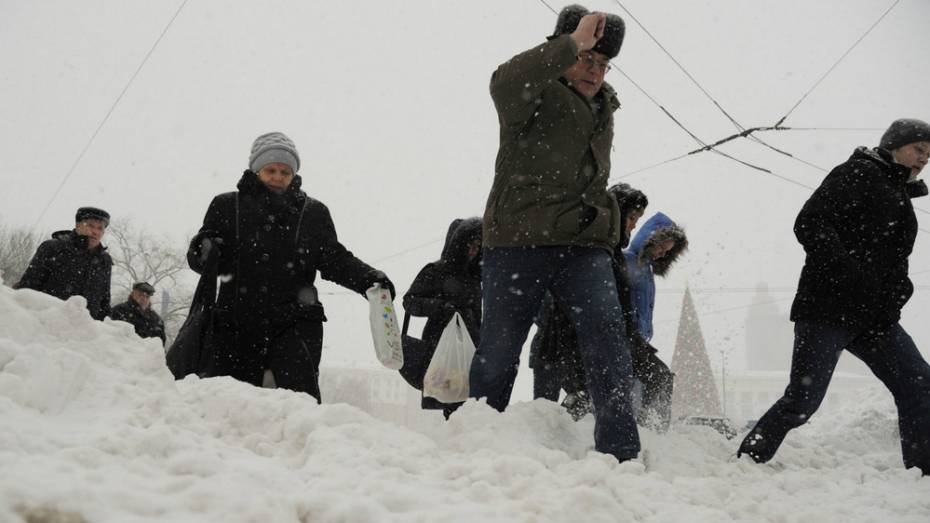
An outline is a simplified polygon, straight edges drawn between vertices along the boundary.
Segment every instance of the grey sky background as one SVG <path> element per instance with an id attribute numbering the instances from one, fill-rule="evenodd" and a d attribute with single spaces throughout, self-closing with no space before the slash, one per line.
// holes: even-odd
<path id="1" fill-rule="evenodd" d="M 492 179 L 498 127 L 487 87 L 492 70 L 511 56 L 544 41 L 556 17 L 538 0 L 263 2 L 189 0 L 36 228 L 44 233 L 70 226 L 76 206 L 94 204 L 180 242 L 198 228 L 211 197 L 232 189 L 246 164 L 252 139 L 265 131 L 280 130 L 294 138 L 301 156 L 305 192 L 329 205 L 342 241 L 363 259 L 386 271 L 403 293 L 421 266 L 438 257 L 445 229 L 452 218 L 481 214 Z M 727 349 L 736 368 L 742 366 L 744 308 L 753 297 L 744 290 L 766 281 L 787 311 L 804 256 L 792 233 L 793 218 L 811 191 L 707 152 L 632 175 L 627 174 L 697 148 L 694 141 L 616 70 L 606 77 L 618 89 L 623 106 L 616 116 L 612 181 L 624 180 L 649 194 L 649 214 L 662 210 L 688 229 L 692 249 L 659 285 L 655 346 L 671 361 L 683 288 L 691 285 L 711 357 Z M 3 160 L 0 220 L 31 228 L 103 117 L 182 2 L 130 0 L 50 1 L 0 0 L 0 156 Z M 890 0 L 755 0 L 673 1 L 626 0 L 622 3 L 742 126 L 774 125 L 894 1 Z M 759 137 L 827 170 L 846 159 L 856 145 L 875 145 L 887 124 L 899 117 L 930 119 L 927 91 L 930 1 L 902 0 L 785 121 L 785 126 L 873 129 L 769 132 Z M 618 13 L 627 20 L 627 36 L 615 64 L 700 138 L 709 143 L 735 132 L 734 127 L 614 1 L 587 1 L 588 8 Z M 327 316 L 324 365 L 374 364 L 364 300 L 324 283 Z M 920 232 L 911 265 L 917 292 L 905 311 L 903 323 L 927 355 L 930 329 L 924 318 L 930 301 L 930 232 Z M 745 140 L 734 141 L 720 149 L 802 184 L 816 186 L 826 173 Z M 518 386 L 519 397 L 528 397 L 525 371 Z M 930 231 L 927 212 L 917 212 L 921 227 Z M 930 211 L 930 198 L 915 204 Z"/>

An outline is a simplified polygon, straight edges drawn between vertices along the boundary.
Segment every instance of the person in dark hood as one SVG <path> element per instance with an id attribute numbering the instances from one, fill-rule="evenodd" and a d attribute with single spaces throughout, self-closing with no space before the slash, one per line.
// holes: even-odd
<path id="1" fill-rule="evenodd" d="M 493 182 L 483 215 L 482 316 L 481 335 L 469 376 L 470 395 L 503 412 L 509 404 L 512 380 L 519 365 L 520 352 L 547 292 L 556 298 L 575 328 L 595 412 L 594 448 L 623 462 L 638 456 L 640 445 L 630 394 L 632 379 L 631 359 L 615 287 L 602 284 L 613 279 L 611 254 L 622 229 L 616 200 L 607 193 L 613 132 L 613 113 L 620 107 L 614 90 L 604 81 L 612 59 L 618 55 L 626 29 L 620 16 L 591 12 L 579 5 L 569 5 L 559 13 L 554 33 L 546 42 L 516 55 L 498 67 L 491 77 L 490 90 L 499 121 L 500 139 Z"/>
<path id="2" fill-rule="evenodd" d="M 649 204 L 645 194 L 627 184 L 618 183 L 607 190 L 616 198 L 624 228 L 613 255 L 615 280 L 627 335 L 631 348 L 633 376 L 643 386 L 642 402 L 637 412 L 637 423 L 662 431 L 667 430 L 670 421 L 673 374 L 657 356 L 657 351 L 642 335 L 632 313 L 630 286 L 623 249 L 628 246 L 631 233 Z M 593 411 L 577 346 L 577 338 L 568 319 L 550 300 L 541 313 L 540 329 L 533 341 L 530 363 L 534 370 L 534 398 L 540 397 L 556 401 L 562 388 L 567 394 L 563 404 L 575 419 Z"/>
<path id="3" fill-rule="evenodd" d="M 425 266 L 417 275 L 403 299 L 405 313 L 404 330 L 404 365 L 400 370 L 401 375 L 413 386 L 419 390 L 423 390 L 423 378 L 444 330 L 456 311 L 461 315 L 472 341 L 477 345 L 479 341 L 481 318 L 481 253 L 482 223 L 479 217 L 456 219 L 450 224 L 440 259 Z M 427 317 L 420 340 L 406 336 L 410 316 Z M 442 409 L 447 418 L 457 406 L 442 403 L 433 398 L 424 396 L 422 400 L 422 409 Z"/>
<path id="4" fill-rule="evenodd" d="M 147 282 L 136 282 L 133 287 L 126 301 L 113 307 L 110 316 L 112 320 L 128 322 L 133 325 L 136 334 L 142 338 L 159 337 L 165 345 L 166 339 L 164 324 L 161 318 L 151 307 L 151 298 L 155 292 L 155 288 Z"/>
<path id="5" fill-rule="evenodd" d="M 265 370 L 270 370 L 278 387 L 307 393 L 321 401 L 318 379 L 325 315 L 314 284 L 318 270 L 322 277 L 363 295 L 368 288 L 378 284 L 394 293 L 393 285 L 386 275 L 358 259 L 339 242 L 328 207 L 301 191 L 300 160 L 294 143 L 283 133 L 273 132 L 259 136 L 253 144 L 248 167 L 237 184 L 238 191 L 217 195 L 210 204 L 199 233 L 191 240 L 187 261 L 194 271 L 201 273 L 211 256 L 217 256 L 221 283 L 214 312 L 213 375 L 226 375 L 261 387 Z"/>
<path id="6" fill-rule="evenodd" d="M 110 294 L 112 259 L 101 242 L 110 221 L 110 215 L 102 209 L 91 207 L 81 207 L 76 212 L 74 229 L 55 232 L 50 240 L 46 240 L 40 245 L 18 283 L 13 286 L 17 289 L 33 289 L 64 300 L 72 296 L 81 296 L 86 299 L 89 313 L 95 320 L 101 320 L 110 313 Z"/>
<path id="7" fill-rule="evenodd" d="M 841 353 L 845 350 L 862 360 L 893 395 L 899 418 L 899 431 L 905 468 L 917 467 L 926 475 L 930 475 L 930 367 L 899 322 L 901 310 L 915 289 L 908 276 L 908 262 L 919 227 L 910 199 L 927 189 L 917 178 L 930 157 L 930 125 L 920 120 L 904 119 L 893 122 L 876 148 L 858 147 L 847 161 L 834 168 L 806 202 L 795 221 L 794 232 L 806 255 L 791 313 L 795 334 L 789 383 L 783 396 L 763 415 L 741 443 L 737 455 L 745 454 L 760 464 L 772 458 L 789 431 L 807 422 L 820 406 Z"/>

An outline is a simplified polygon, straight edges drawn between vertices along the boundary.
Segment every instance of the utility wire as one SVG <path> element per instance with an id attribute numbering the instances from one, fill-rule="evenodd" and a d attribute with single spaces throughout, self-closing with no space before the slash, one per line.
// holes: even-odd
<path id="1" fill-rule="evenodd" d="M 444 242 L 445 238 L 438 238 L 429 241 L 409 248 L 381 258 L 376 259 L 371 263 L 377 263 L 392 259 L 417 250 L 433 245 L 440 242 Z"/>
<path id="2" fill-rule="evenodd" d="M 66 183 L 73 173 L 118 105 L 169 29 L 188 2 L 188 0 L 183 0 L 172 17 L 168 22 L 122 90 L 112 104 L 109 109 L 64 177 L 61 181 L 32 227 L 33 231 L 36 229 L 48 210 L 59 194 Z"/>
<path id="3" fill-rule="evenodd" d="M 850 48 L 846 50 L 843 54 L 814 84 L 788 111 L 776 124 L 776 127 L 783 123 L 791 114 L 832 72 L 858 45 L 863 40 L 898 4 L 901 0 L 895 0 L 891 6 L 869 27 L 867 31 L 854 42 Z"/>
<path id="4" fill-rule="evenodd" d="M 698 81 L 667 49 L 639 20 L 637 17 L 618 0 L 613 0 L 645 33 L 685 75 L 717 108 L 738 130 L 744 130 L 743 126 L 736 121 Z"/>

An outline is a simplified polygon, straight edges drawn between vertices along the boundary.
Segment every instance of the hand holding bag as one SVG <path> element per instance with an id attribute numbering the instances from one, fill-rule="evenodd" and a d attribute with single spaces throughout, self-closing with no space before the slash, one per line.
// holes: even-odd
<path id="1" fill-rule="evenodd" d="M 475 347 L 463 320 L 456 311 L 441 335 L 436 349 L 423 380 L 423 390 L 424 396 L 432 397 L 443 403 L 454 403 L 467 401 L 469 394 L 469 378 L 472 360 L 475 353 Z"/>
<path id="2" fill-rule="evenodd" d="M 404 362 L 401 340 L 401 336 L 391 295 L 388 289 L 376 285 L 365 291 L 370 307 L 370 323 L 372 336 L 378 360 L 388 369 L 397 370 L 403 366 Z"/>

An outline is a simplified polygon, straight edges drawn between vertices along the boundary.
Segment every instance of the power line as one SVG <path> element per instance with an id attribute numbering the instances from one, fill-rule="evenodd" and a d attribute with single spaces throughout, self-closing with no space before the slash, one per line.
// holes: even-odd
<path id="1" fill-rule="evenodd" d="M 441 242 L 445 241 L 445 238 L 438 238 L 429 241 L 409 248 L 384 257 L 375 260 L 371 263 L 378 263 L 394 258 L 398 257 L 403 255 L 435 244 Z"/>
<path id="2" fill-rule="evenodd" d="M 168 22 L 122 90 L 112 104 L 109 109 L 64 177 L 61 181 L 32 227 L 34 231 L 44 216 L 61 191 L 65 184 L 72 175 L 102 129 L 132 84 L 186 4 L 189 0 L 183 0 L 181 4 Z"/>
<path id="3" fill-rule="evenodd" d="M 743 130 L 743 126 L 736 121 L 717 101 L 696 79 L 658 40 L 638 19 L 634 14 L 630 11 L 618 0 L 613 0 L 645 33 L 687 77 L 719 110 L 738 130 Z"/>
<path id="4" fill-rule="evenodd" d="M 850 48 L 846 50 L 843 54 L 814 84 L 789 110 L 776 124 L 776 127 L 785 121 L 790 115 L 822 82 L 851 52 L 898 4 L 901 0 L 895 0 L 893 4 L 869 27 L 867 31 L 854 42 Z"/>

